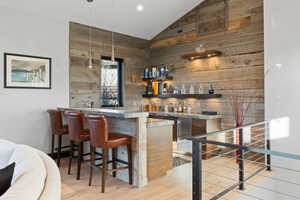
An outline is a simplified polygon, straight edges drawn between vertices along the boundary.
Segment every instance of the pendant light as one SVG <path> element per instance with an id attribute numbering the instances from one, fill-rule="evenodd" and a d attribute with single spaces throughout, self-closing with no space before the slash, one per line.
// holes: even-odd
<path id="1" fill-rule="evenodd" d="M 89 69 L 93 69 L 92 56 L 92 44 L 91 31 L 91 27 L 89 27 L 89 63 L 88 67 Z"/>
<path id="2" fill-rule="evenodd" d="M 114 40 L 114 32 L 112 32 L 112 51 L 111 62 L 114 63 L 115 63 L 115 53 Z"/>
<path id="3" fill-rule="evenodd" d="M 90 23 L 89 28 L 89 60 L 88 67 L 89 69 L 93 69 L 92 54 L 92 28 Z M 91 17 L 92 19 L 92 4 L 90 8 Z M 88 3 L 92 3 L 94 1 L 92 0 L 87 0 Z"/>
<path id="4" fill-rule="evenodd" d="M 115 52 L 114 37 L 114 33 L 112 30 L 112 48 L 111 59 L 110 68 L 116 68 L 117 66 L 117 62 L 115 60 Z"/>

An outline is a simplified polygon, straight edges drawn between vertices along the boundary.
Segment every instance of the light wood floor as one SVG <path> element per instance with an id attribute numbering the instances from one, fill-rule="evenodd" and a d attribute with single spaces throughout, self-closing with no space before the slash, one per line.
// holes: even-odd
<path id="1" fill-rule="evenodd" d="M 82 168 L 82 177 L 80 181 L 76 181 L 75 176 L 76 167 L 74 163 L 73 171 L 71 175 L 67 175 L 67 169 L 66 160 L 61 168 L 62 184 L 62 199 L 65 200 L 128 200 L 190 200 L 192 196 L 191 188 L 192 180 L 192 167 L 190 163 L 172 169 L 167 176 L 152 181 L 145 187 L 140 189 L 133 187 L 122 181 L 109 177 L 107 182 L 106 193 L 102 194 L 100 191 L 100 171 L 95 173 L 93 185 L 89 188 L 88 183 L 88 173 L 89 169 L 87 164 L 84 164 Z M 236 183 L 238 171 L 236 162 L 232 159 L 218 158 L 213 160 L 204 161 L 204 191 L 206 192 L 203 199 L 208 199 L 235 183 Z M 234 191 L 227 195 L 222 199 L 229 200 L 240 199 L 243 196 L 238 190 L 232 190 Z M 248 175 L 258 169 L 260 166 L 249 163 L 246 166 L 246 170 Z M 251 179 L 249 183 L 256 184 L 262 180 L 262 176 L 258 176 Z M 268 175 L 270 172 L 263 172 L 264 176 Z M 248 189 L 252 186 L 251 185 L 247 185 Z"/>

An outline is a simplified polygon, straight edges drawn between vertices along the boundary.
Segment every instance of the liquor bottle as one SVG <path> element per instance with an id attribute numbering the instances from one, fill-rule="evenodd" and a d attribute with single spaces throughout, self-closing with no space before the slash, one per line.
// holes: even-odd
<path id="1" fill-rule="evenodd" d="M 156 67 L 152 67 L 152 74 L 153 78 L 156 78 L 157 76 Z"/>
<path id="2" fill-rule="evenodd" d="M 144 78 L 149 78 L 149 68 L 145 68 L 144 73 Z"/>
<path id="3" fill-rule="evenodd" d="M 176 86 L 173 91 L 173 94 L 179 94 L 179 90 Z"/>
<path id="4" fill-rule="evenodd" d="M 167 67 L 166 66 L 164 72 L 165 70 L 165 76 L 168 77 L 169 75 L 169 71 Z"/>
<path id="5" fill-rule="evenodd" d="M 191 83 L 189 94 L 194 94 L 194 88 L 192 84 Z"/>
<path id="6" fill-rule="evenodd" d="M 199 84 L 198 94 L 199 92 L 199 94 L 203 94 L 204 93 L 203 88 L 201 84 Z"/>
<path id="7" fill-rule="evenodd" d="M 168 91 L 166 82 L 163 86 L 163 93 L 161 94 L 166 95 L 167 95 Z"/>
<path id="8" fill-rule="evenodd" d="M 159 66 L 157 69 L 157 77 L 161 78 L 159 77 L 161 77 L 161 70 Z"/>
<path id="9" fill-rule="evenodd" d="M 160 77 L 164 77 L 165 75 L 165 67 L 163 66 L 161 67 L 160 68 Z"/>
<path id="10" fill-rule="evenodd" d="M 158 91 L 159 89 L 158 94 L 161 95 L 163 94 L 163 90 L 164 88 L 163 83 L 159 82 L 161 83 L 158 83 Z"/>
<path id="11" fill-rule="evenodd" d="M 181 90 L 181 94 L 186 94 L 186 89 L 184 84 L 183 83 Z"/>
<path id="12" fill-rule="evenodd" d="M 153 72 L 151 67 L 149 70 L 149 74 L 148 78 L 153 78 Z"/>
<path id="13" fill-rule="evenodd" d="M 146 90 L 146 94 L 149 95 L 153 95 L 153 91 L 152 84 L 151 83 L 147 85 Z"/>
<path id="14" fill-rule="evenodd" d="M 154 95 L 158 95 L 159 93 L 158 82 L 154 82 L 151 84 L 153 84 L 152 88 L 153 86 L 153 93 Z"/>
<path id="15" fill-rule="evenodd" d="M 214 88 L 213 87 L 211 83 L 210 85 L 209 94 L 214 94 L 215 92 Z"/>

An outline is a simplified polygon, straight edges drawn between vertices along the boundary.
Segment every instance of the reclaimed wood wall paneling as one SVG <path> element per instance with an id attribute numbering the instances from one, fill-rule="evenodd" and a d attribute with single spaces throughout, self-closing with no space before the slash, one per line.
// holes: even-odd
<path id="1" fill-rule="evenodd" d="M 210 110 L 214 110 L 219 112 L 225 116 L 222 122 L 222 128 L 230 127 L 234 125 L 234 121 L 232 116 L 228 98 L 232 94 L 242 94 L 246 96 L 251 97 L 249 101 L 253 102 L 246 118 L 246 123 L 249 123 L 264 120 L 264 41 L 263 18 L 263 0 L 253 0 L 249 1 L 239 0 L 226 0 L 226 12 L 227 20 L 224 25 L 227 29 L 211 33 L 208 28 L 208 33 L 197 34 L 197 24 L 199 15 L 209 17 L 203 21 L 211 22 L 215 16 L 211 11 L 216 9 L 213 5 L 221 5 L 219 0 L 208 0 L 192 10 L 167 28 L 153 39 L 150 44 L 150 65 L 165 64 L 171 67 L 171 71 L 174 77 L 173 84 L 179 86 L 184 83 L 188 89 L 191 83 L 197 87 L 201 83 L 207 91 L 210 82 L 214 85 L 217 93 L 223 94 L 224 98 L 213 100 L 185 100 L 185 103 L 191 105 L 195 111 Z M 223 52 L 223 56 L 221 57 L 204 60 L 199 60 L 191 62 L 180 58 L 182 54 L 193 53 L 200 44 L 204 45 L 206 49 L 216 49 Z M 161 100 L 152 98 L 151 103 L 163 103 L 175 104 L 179 102 L 175 99 Z"/>
<path id="2" fill-rule="evenodd" d="M 101 56 L 111 56 L 111 46 L 112 36 L 110 31 L 108 31 L 96 28 L 92 28 L 92 55 L 95 68 L 91 70 L 87 68 L 89 53 L 89 28 L 88 26 L 71 22 L 70 25 L 70 99 L 70 105 L 76 107 L 83 106 L 90 101 L 94 101 L 96 107 L 100 106 L 100 74 Z M 143 101 L 141 94 L 143 93 L 143 86 L 141 83 L 141 77 L 143 70 L 147 63 L 149 52 L 148 54 L 149 41 L 129 36 L 123 34 L 115 33 L 115 51 L 116 57 L 124 59 L 125 68 L 124 69 L 124 87 L 125 91 L 124 98 L 124 102 L 125 106 L 139 105 L 141 101 Z"/>

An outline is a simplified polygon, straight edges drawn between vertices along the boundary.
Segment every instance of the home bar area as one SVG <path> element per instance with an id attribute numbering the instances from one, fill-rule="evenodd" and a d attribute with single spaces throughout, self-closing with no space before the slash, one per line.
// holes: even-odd
<path id="1" fill-rule="evenodd" d="M 244 123 L 260 121 L 264 118 L 263 79 L 263 48 L 261 44 L 263 36 L 260 18 L 261 12 L 255 13 L 255 20 L 250 22 L 247 17 L 241 24 L 234 20 L 248 10 L 237 10 L 235 5 L 224 11 L 225 6 L 224 1 L 218 0 L 216 4 L 206 1 L 198 6 L 150 40 L 140 38 L 98 28 L 88 25 L 73 22 L 69 23 L 70 38 L 69 47 L 70 65 L 69 70 L 70 100 L 69 107 L 61 107 L 57 108 L 63 113 L 66 123 L 68 119 L 67 113 L 82 113 L 86 130 L 93 131 L 92 121 L 94 116 L 104 116 L 107 122 L 106 129 L 109 133 L 121 135 L 131 141 L 109 151 L 108 162 L 108 173 L 139 188 L 147 185 L 152 181 L 167 176 L 186 164 L 191 164 L 192 144 L 186 138 L 205 135 L 209 133 L 236 126 L 235 114 L 233 110 L 235 97 L 243 96 L 243 102 L 251 102 L 244 118 Z M 222 150 L 211 144 L 205 144 L 203 148 L 202 159 L 207 160 L 214 157 L 214 153 Z M 123 168 L 128 165 L 129 171 L 123 170 L 113 173 L 117 166 Z M 120 161 L 117 165 L 110 166 L 110 159 Z M 208 139 L 226 142 L 227 138 L 212 138 L 216 136 Z M 248 40 L 241 39 L 243 34 L 247 35 Z M 89 154 L 89 149 L 87 145 L 83 150 Z M 99 148 L 95 151 L 101 154 L 103 150 Z M 218 13 L 218 19 L 210 13 Z M 254 7 L 259 7 L 258 3 L 252 3 Z M 204 19 L 211 19 L 209 23 Z M 129 165 L 132 158 L 132 166 Z"/>
<path id="2" fill-rule="evenodd" d="M 300 28 L 298 20 L 300 1 L 264 0 L 113 0 L 51 0 L 35 1 L 0 0 L 2 28 L 0 34 L 1 105 L 0 160 L 0 200 L 219 200 L 279 200 L 300 199 L 300 125 L 299 93 L 295 92 L 299 88 Z"/>

